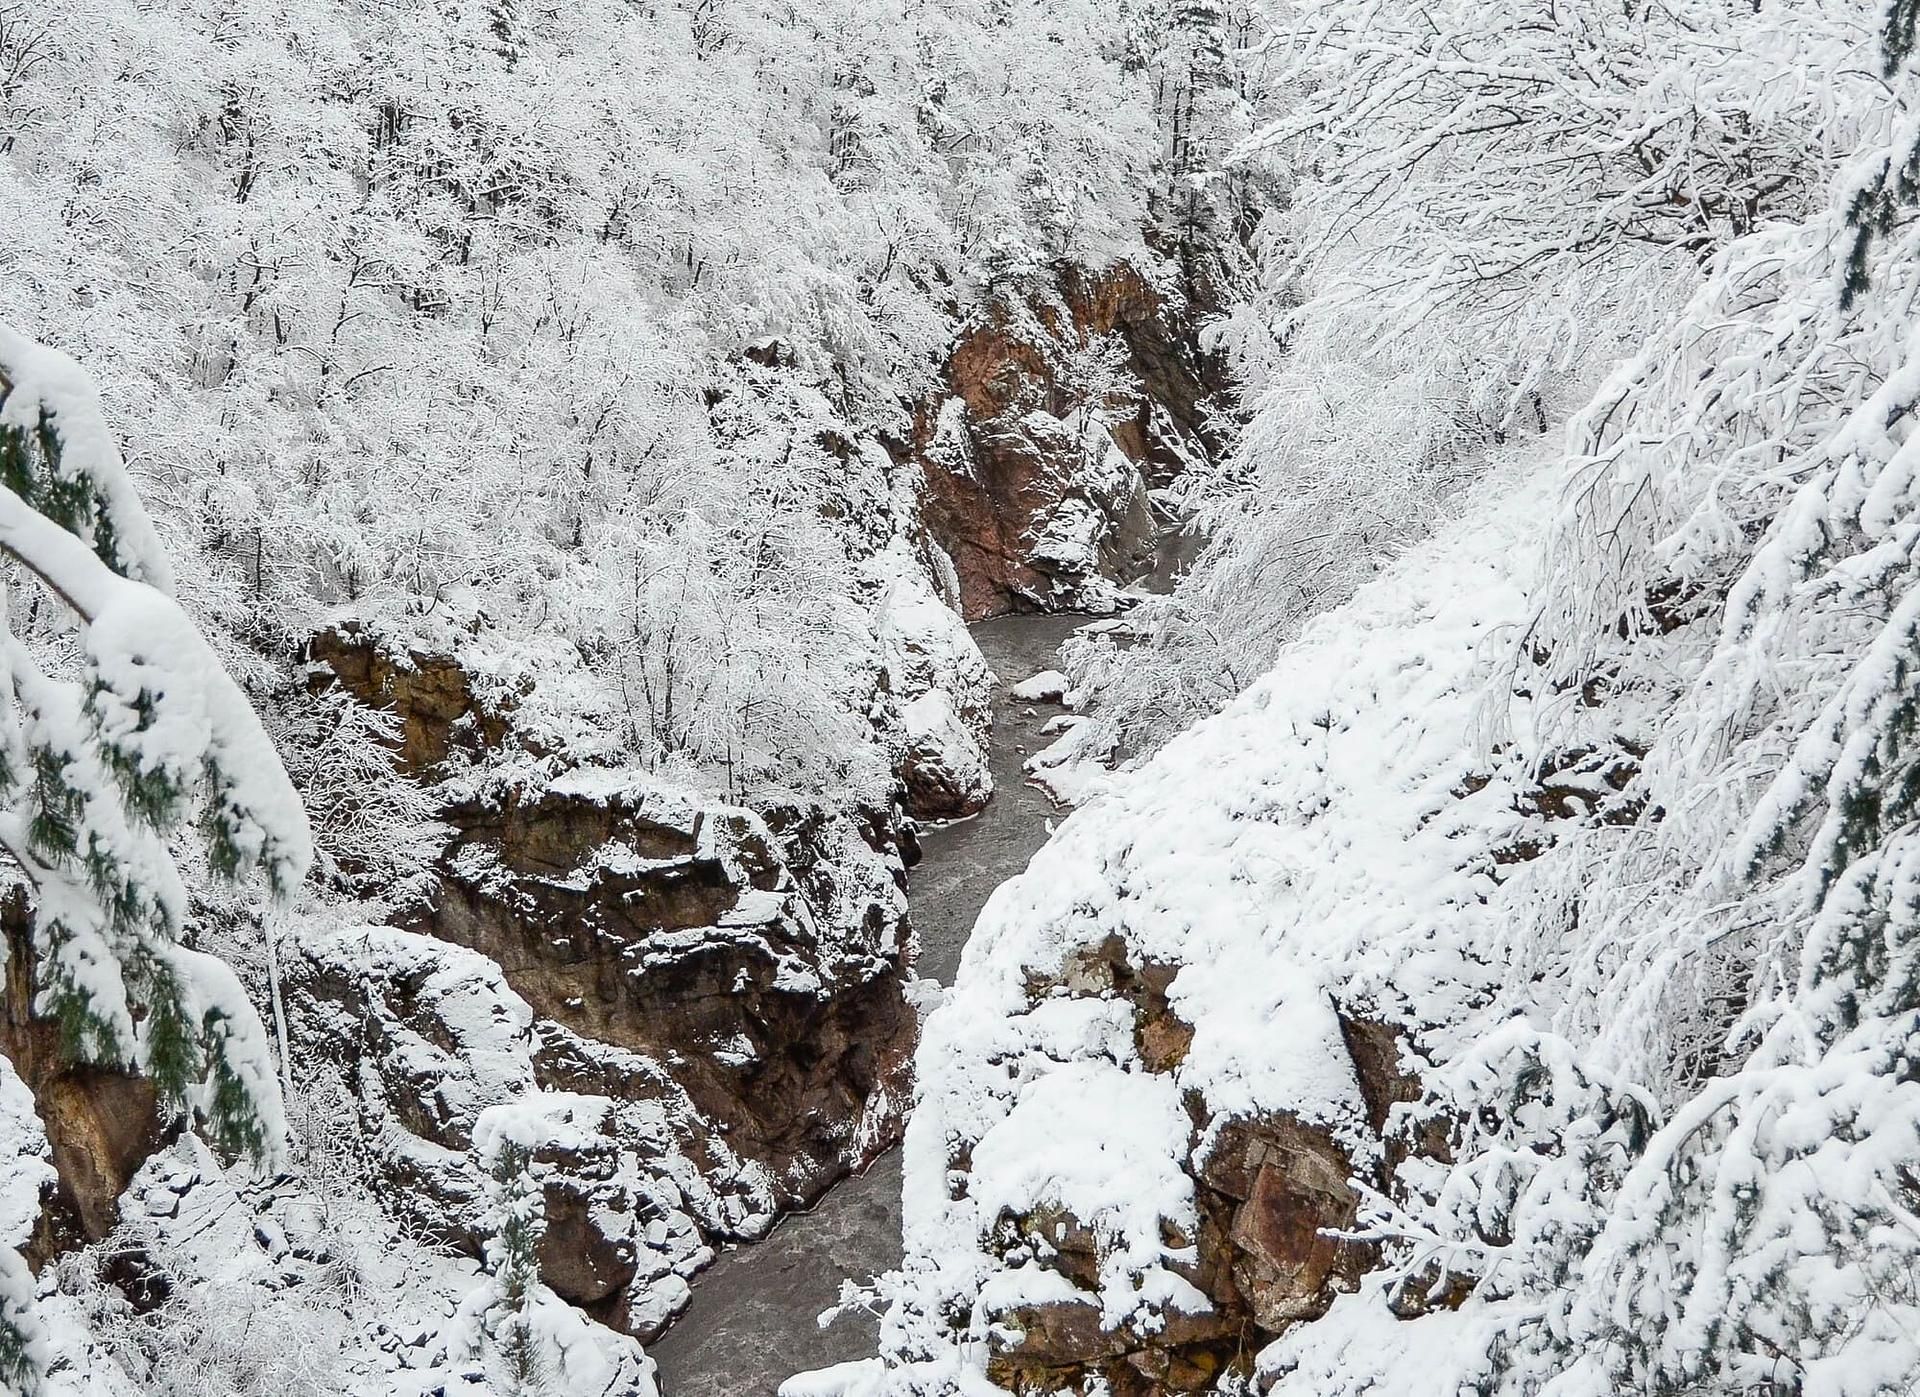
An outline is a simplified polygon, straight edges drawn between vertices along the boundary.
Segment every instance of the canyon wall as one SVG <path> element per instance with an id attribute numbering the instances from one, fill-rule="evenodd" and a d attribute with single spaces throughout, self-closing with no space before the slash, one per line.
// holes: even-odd
<path id="1" fill-rule="evenodd" d="M 294 927 L 281 945 L 281 1006 L 301 1101 L 338 1114 L 384 1211 L 424 1241 L 477 1259 L 485 1248 L 488 1183 L 474 1135 L 488 1108 L 554 1093 L 582 1103 L 537 1153 L 549 1230 L 539 1258 L 542 1280 L 594 1320 L 647 1340 L 688 1303 L 690 1278 L 724 1245 L 753 1238 L 897 1141 L 912 1087 L 914 942 L 904 893 L 915 819 L 964 817 L 992 794 L 984 753 L 994 679 L 960 620 L 1015 609 L 1112 610 L 1119 588 L 1149 564 L 1164 518 L 1152 495 L 1213 447 L 1205 409 L 1218 369 L 1198 351 L 1191 305 L 1126 266 L 1006 288 L 957 338 L 939 395 L 916 408 L 911 443 L 843 443 L 853 593 L 869 608 L 870 694 L 859 698 L 894 781 L 887 794 L 854 800 L 760 799 L 749 809 L 611 759 L 607 740 L 558 741 L 538 686 L 565 688 L 572 657 L 504 683 L 478 617 L 431 645 L 355 619 L 324 627 L 307 646 L 307 693 L 385 713 L 394 767 L 428 794 L 437 833 L 413 891 L 390 897 L 374 925 L 331 917 Z M 18 890 L 7 905 L 8 983 L 0 1043 L 45 1120 L 53 1172 L 29 1255 L 36 1267 L 115 1232 L 120 1199 L 137 1176 L 139 1239 L 122 1229 L 128 1286 L 160 1304 L 147 1253 L 181 1211 L 212 1216 L 257 1205 L 297 1229 L 298 1188 L 252 1201 L 226 1188 L 211 1160 L 153 1156 L 174 1138 L 139 1077 L 65 1063 L 53 1028 L 30 1013 L 28 899 Z"/>
<path id="2" fill-rule="evenodd" d="M 1186 469 L 1219 449 L 1221 428 L 1213 419 L 1229 386 L 1222 360 L 1200 348 L 1198 325 L 1206 313 L 1168 274 L 1154 281 L 1126 263 L 1096 272 L 1067 267 L 1043 282 L 1009 283 L 965 325 L 945 368 L 946 394 L 920 405 L 909 453 L 925 473 L 927 531 L 954 560 L 963 612 L 971 620 L 1012 610 L 1112 611 L 1117 587 L 1149 570 L 1168 516 L 1153 496 Z"/>

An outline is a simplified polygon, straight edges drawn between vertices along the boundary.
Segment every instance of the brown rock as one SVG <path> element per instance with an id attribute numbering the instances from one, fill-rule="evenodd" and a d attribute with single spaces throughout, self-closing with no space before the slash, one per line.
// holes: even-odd
<path id="1" fill-rule="evenodd" d="M 535 1159 L 549 1169 L 543 1188 L 546 1228 L 538 1253 L 541 1279 L 563 1298 L 588 1310 L 604 1322 L 624 1328 L 627 1289 L 637 1270 L 637 1249 L 633 1240 L 632 1216 L 643 1204 L 618 1185 L 619 1144 L 608 1129 L 588 1149 L 551 1145 L 536 1150 Z"/>
<path id="2" fill-rule="evenodd" d="M 1008 1366 L 1026 1369 L 1053 1368 L 1071 1364 L 1084 1364 L 1099 1357 L 1116 1356 L 1127 1352 L 1127 1340 L 1119 1333 L 1102 1329 L 1099 1303 L 1090 1297 L 1021 1307 L 1000 1317 L 1001 1322 L 1020 1332 L 1020 1337 L 1005 1346 L 999 1354 Z"/>
<path id="3" fill-rule="evenodd" d="M 614 1327 L 624 1327 L 621 1318 L 605 1313 L 605 1301 L 622 1301 L 636 1270 L 636 1248 L 629 1236 L 609 1236 L 592 1222 L 588 1198 L 576 1192 L 551 1184 L 546 1190 L 548 1229 L 537 1254 L 542 1281 L 563 1298 L 588 1310 Z"/>
<path id="4" fill-rule="evenodd" d="M 945 747 L 933 744 L 911 746 L 898 764 L 897 773 L 904 788 L 904 802 L 907 813 L 916 818 L 934 820 L 957 819 L 975 814 L 985 807 L 991 792 L 983 778 L 984 766 L 971 768 L 954 766 Z"/>
<path id="5" fill-rule="evenodd" d="M 0 1049 L 32 1094 L 50 1145 L 58 1182 L 25 1257 L 36 1270 L 66 1250 L 105 1237 L 118 1222 L 118 1200 L 136 1171 L 168 1136 L 152 1084 L 135 1074 L 70 1062 L 60 1050 L 57 1025 L 32 1014 L 32 968 L 35 964 L 27 890 L 17 884 L 0 895 L 0 931 L 5 937 L 4 1007 L 0 1009 Z"/>
<path id="6" fill-rule="evenodd" d="M 1233 1285 L 1259 1328 L 1275 1334 L 1295 1321 L 1323 1314 L 1339 1290 L 1351 1289 L 1375 1258 L 1375 1248 L 1326 1236 L 1325 1231 L 1352 1228 L 1359 1202 L 1351 1186 L 1352 1162 L 1327 1131 L 1285 1114 L 1231 1122 L 1220 1130 L 1199 1172 L 1203 1210 L 1221 1222 L 1230 1251 Z"/>
<path id="7" fill-rule="evenodd" d="M 1190 1049 L 1194 1033 L 1193 1026 L 1184 1022 L 1169 1009 L 1143 1018 L 1136 1031 L 1137 1048 L 1145 1065 L 1153 1072 L 1171 1072 L 1184 1061 Z"/>
<path id="8" fill-rule="evenodd" d="M 401 721 L 400 765 L 416 775 L 443 763 L 456 747 L 474 753 L 500 746 L 508 729 L 506 718 L 478 703 L 466 672 L 453 657 L 410 651 L 394 651 L 383 645 L 355 621 L 316 634 L 309 642 L 309 659 L 329 671 L 314 681 L 317 686 L 336 681 L 358 700 L 373 707 L 393 709 Z"/>
<path id="9" fill-rule="evenodd" d="M 1037 544 L 1043 521 L 1069 499 L 1078 498 L 1086 516 L 1099 521 L 1098 574 L 1109 579 L 1129 579 L 1145 571 L 1158 530 L 1147 503 L 1146 486 L 1166 483 L 1190 462 L 1218 447 L 1201 405 L 1227 386 L 1221 362 L 1198 349 L 1196 315 L 1169 301 L 1129 266 L 1097 273 L 1063 270 L 1052 285 L 1004 294 L 1000 303 L 963 331 L 950 356 L 944 393 L 918 412 L 911 453 L 927 475 L 927 527 L 956 563 L 964 615 L 972 619 L 1016 609 L 1054 609 L 1080 604 L 1088 579 L 1079 560 L 1053 558 Z M 1126 346 L 1125 402 L 1103 405 L 1122 414 L 1110 431 L 1115 445 L 1136 471 L 1121 487 L 1095 486 L 1081 444 L 1064 423 L 1080 406 L 1067 364 L 1075 350 L 1111 334 Z"/>
<path id="10" fill-rule="evenodd" d="M 1367 1017 L 1342 1013 L 1339 1020 L 1343 1038 L 1353 1063 L 1371 1127 L 1376 1133 L 1385 1133 L 1392 1107 L 1397 1104 L 1418 1102 L 1423 1092 L 1418 1077 L 1401 1064 L 1401 1035 L 1393 1025 Z"/>
<path id="11" fill-rule="evenodd" d="M 1210 1140 L 1209 1149 L 1192 1163 L 1199 1227 L 1191 1238 L 1168 1228 L 1164 1239 L 1171 1249 L 1192 1248 L 1193 1260 L 1173 1267 L 1212 1302 L 1205 1314 L 1159 1314 L 1157 1322 L 1102 1331 L 1094 1305 L 1100 1262 L 1096 1237 L 1057 1210 L 1001 1219 L 1000 1254 L 1017 1264 L 1046 1266 L 1087 1294 L 1087 1299 L 1020 1311 L 1018 1337 L 1000 1345 L 989 1368 L 996 1381 L 1018 1393 L 1104 1391 L 1126 1397 L 1215 1390 L 1227 1369 L 1244 1373 L 1253 1354 L 1294 1323 L 1320 1316 L 1378 1260 L 1376 1247 L 1330 1235 L 1352 1229 L 1359 1213 L 1352 1160 L 1328 1129 L 1283 1112 L 1218 1122 L 1195 1093 L 1188 1101 L 1197 1137 Z M 1169 993 L 1180 967 L 1142 960 L 1116 935 L 1070 954 L 1059 967 L 1029 976 L 1027 991 L 1035 999 L 1060 993 L 1127 1000 L 1135 1010 L 1136 1045 L 1151 1071 L 1173 1071 L 1185 1057 L 1194 1030 L 1171 1012 Z M 1343 1035 L 1373 1129 L 1384 1130 L 1393 1105 L 1420 1098 L 1420 1082 L 1402 1063 L 1400 1031 L 1386 1022 L 1342 1014 Z M 1458 1303 L 1461 1288 L 1454 1284 L 1430 1304 Z"/>
<path id="12" fill-rule="evenodd" d="M 793 1204 L 809 1200 L 864 1159 L 849 1157 L 849 1130 L 876 1091 L 903 1087 L 917 1022 L 903 994 L 904 928 L 874 926 L 875 954 L 861 963 L 829 964 L 792 872 L 772 846 L 765 826 L 745 812 L 717 807 L 689 814 L 634 798 L 593 801 L 546 792 L 506 797 L 498 806 L 465 805 L 447 812 L 459 835 L 442 862 L 440 895 L 414 928 L 487 954 L 540 1016 L 581 1035 L 669 1062 L 694 1103 L 720 1125 L 736 1153 L 766 1164 Z M 602 862 L 594 856 L 609 845 L 623 854 Z"/>
<path id="13" fill-rule="evenodd" d="M 400 924 L 488 955 L 539 1015 L 579 1035 L 666 1061 L 699 1110 L 712 1119 L 738 1154 L 766 1165 L 794 1202 L 807 1201 L 863 1159 L 850 1154 L 851 1127 L 882 1088 L 903 1088 L 917 1022 L 903 995 L 905 925 L 883 904 L 845 907 L 838 870 L 817 849 L 844 849 L 844 835 L 819 810 L 769 812 L 779 835 L 748 811 L 642 792 L 627 796 L 514 787 L 460 800 L 443 812 L 456 834 L 439 862 L 439 887 L 430 907 L 410 909 Z M 357 699 L 393 707 L 403 722 L 402 762 L 414 774 L 429 775 L 457 751 L 479 756 L 515 741 L 510 714 L 482 705 L 456 658 L 413 652 L 396 654 L 353 623 L 315 636 L 310 656 Z M 849 944 L 825 945 L 817 924 L 852 912 L 860 918 Z M 859 832 L 876 853 L 891 845 L 890 817 L 874 813 Z M 890 1143 L 883 1121 L 863 1139 L 869 1153 Z M 433 1122 L 408 1121 L 430 1139 Z"/>

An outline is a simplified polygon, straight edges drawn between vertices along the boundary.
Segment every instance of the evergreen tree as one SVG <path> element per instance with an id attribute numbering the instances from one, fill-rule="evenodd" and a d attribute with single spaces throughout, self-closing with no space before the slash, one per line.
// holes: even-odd
<path id="1" fill-rule="evenodd" d="M 600 1120 L 607 1103 L 602 1099 L 562 1093 L 536 1093 L 483 1111 L 474 1129 L 473 1149 L 488 1181 L 482 1280 L 458 1308 L 449 1337 L 449 1351 L 483 1366 L 493 1390 L 523 1397 L 568 1390 L 570 1333 L 581 1321 L 540 1280 L 539 1253 L 546 1229 L 544 1186 L 547 1168 L 537 1157 L 548 1146 L 584 1147 L 588 1140 L 577 1114 Z"/>
<path id="2" fill-rule="evenodd" d="M 485 1255 L 495 1295 L 485 1319 L 485 1334 L 501 1360 L 515 1396 L 542 1391 L 546 1369 L 533 1323 L 532 1306 L 539 1279 L 537 1252 L 546 1227 L 542 1186 L 534 1173 L 531 1147 L 502 1135 L 488 1165 L 494 1200 L 491 1231 Z"/>
<path id="3" fill-rule="evenodd" d="M 228 1154 L 266 1159 L 280 1146 L 281 1110 L 263 1028 L 228 966 L 181 944 L 189 894 L 170 842 L 195 817 L 211 868 L 230 882 L 260 871 L 277 897 L 290 896 L 311 857 L 305 815 L 252 708 L 171 594 L 171 576 L 156 534 L 138 501 L 89 379 L 73 361 L 0 325 L 0 548 L 28 581 L 59 602 L 70 620 L 62 644 L 31 644 L 0 618 L 0 845 L 32 890 L 35 1010 L 58 1022 L 63 1049 L 77 1060 L 138 1070 Z M 12 1390 L 33 1390 L 40 1365 L 24 1269 L 10 1252 L 0 1258 L 0 1375 Z"/>

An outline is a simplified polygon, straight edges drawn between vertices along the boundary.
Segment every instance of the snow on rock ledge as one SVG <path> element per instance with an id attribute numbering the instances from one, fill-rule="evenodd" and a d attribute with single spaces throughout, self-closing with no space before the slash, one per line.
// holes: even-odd
<path id="1" fill-rule="evenodd" d="M 761 1235 L 781 1210 L 804 1204 L 895 1139 L 917 1017 L 905 998 L 909 946 L 895 812 L 794 800 L 753 810 L 718 802 L 635 769 L 581 762 L 522 726 L 529 709 L 429 654 L 386 657 L 376 636 L 341 629 L 315 651 L 355 697 L 396 710 L 406 765 L 431 786 L 448 839 L 431 868 L 431 897 L 396 914 L 403 929 L 365 929 L 304 942 L 291 1006 L 304 1044 L 337 1064 L 397 1211 L 477 1251 L 484 1189 L 469 1137 L 479 1113 L 541 1091 L 605 1098 L 604 1141 L 549 1176 L 544 1281 L 594 1318 L 645 1338 L 657 1333 L 688 1300 L 688 1280 L 724 1242 Z M 922 599 L 965 644 L 957 646 L 931 613 L 899 649 L 922 660 L 929 679 L 961 675 L 972 641 L 929 591 Z"/>
<path id="2" fill-rule="evenodd" d="M 485 1173 L 475 1139 L 481 1120 L 557 1088 L 617 1086 L 618 1096 L 591 1095 L 597 1111 L 544 1159 L 547 1232 L 540 1256 L 542 1279 L 555 1293 L 608 1323 L 646 1338 L 659 1331 L 688 1299 L 687 1278 L 712 1258 L 706 1234 L 746 1231 L 773 1211 L 771 1181 L 708 1137 L 713 1128 L 660 1064 L 576 1038 L 557 1025 L 540 1022 L 488 958 L 417 934 L 363 927 L 305 939 L 288 977 L 297 1049 L 314 1070 L 331 1070 L 370 1126 L 369 1146 L 389 1207 L 430 1235 L 445 1238 L 476 1257 L 484 1241 Z M 716 1189 L 708 1174 L 729 1181 Z"/>
<path id="3" fill-rule="evenodd" d="M 1326 1234 L 1355 1223 L 1357 1181 L 1383 1184 L 1396 1159 L 1380 1136 L 1392 1107 L 1419 1094 L 1401 1049 L 1408 1028 L 1443 1023 L 1501 973 L 1470 954 L 1498 873 L 1497 849 L 1525 821 L 1509 784 L 1475 775 L 1476 679 L 1527 606 L 1516 568 L 1529 560 L 1542 489 L 1506 485 L 1507 500 L 1414 555 L 1296 643 L 1271 675 L 1067 821 L 1025 874 L 1000 887 L 982 913 L 951 995 L 929 1018 L 917 1060 L 921 1100 L 907 1132 L 903 1270 L 889 1281 L 881 1369 L 850 1375 L 849 1392 L 981 1391 L 1146 1393 L 1209 1390 L 1278 1332 L 1323 1314 L 1366 1273 L 1372 1249 Z"/>

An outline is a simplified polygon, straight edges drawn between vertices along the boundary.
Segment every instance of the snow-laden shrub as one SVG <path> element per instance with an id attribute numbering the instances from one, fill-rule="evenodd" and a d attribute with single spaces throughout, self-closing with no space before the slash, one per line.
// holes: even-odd
<path id="1" fill-rule="evenodd" d="M 486 1109 L 474 1129 L 474 1150 L 489 1180 L 483 1279 L 462 1301 L 443 1337 L 449 1358 L 479 1365 L 486 1389 L 510 1397 L 559 1397 L 578 1392 L 602 1392 L 614 1387 L 623 1364 L 640 1375 L 623 1385 L 640 1397 L 652 1397 L 651 1364 L 631 1341 L 603 1331 L 552 1292 L 539 1278 L 538 1252 L 546 1230 L 544 1182 L 549 1169 L 541 1152 L 589 1147 L 609 1104 L 606 1098 L 545 1091 Z"/>

